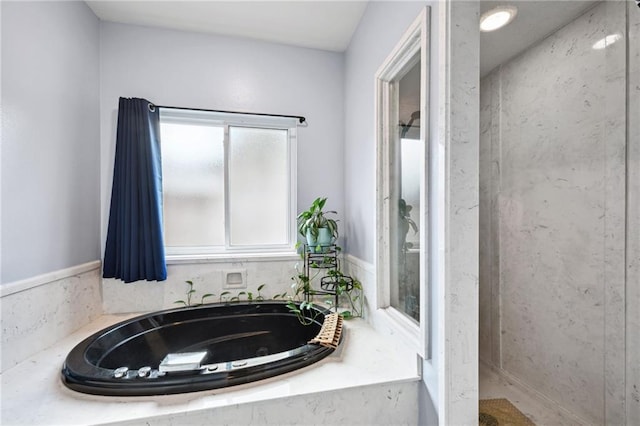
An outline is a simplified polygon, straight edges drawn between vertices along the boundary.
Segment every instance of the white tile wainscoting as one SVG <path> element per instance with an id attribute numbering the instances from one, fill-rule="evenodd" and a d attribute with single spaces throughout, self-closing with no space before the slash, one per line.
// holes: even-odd
<path id="1" fill-rule="evenodd" d="M 104 312 L 108 314 L 147 312 L 181 306 L 176 301 L 185 300 L 188 287 L 185 281 L 190 280 L 194 283 L 194 301 L 200 301 L 202 295 L 209 293 L 215 295 L 204 300 L 209 303 L 218 301 L 222 292 L 229 291 L 229 298 L 243 291 L 249 291 L 256 295 L 258 287 L 264 284 L 262 294 L 265 299 L 269 299 L 278 294 L 291 291 L 292 277 L 296 275 L 296 264 L 302 271 L 302 259 L 296 253 L 283 253 L 281 254 L 259 254 L 233 258 L 206 256 L 200 258 L 180 259 L 168 259 L 167 272 L 167 280 L 162 282 L 139 281 L 132 283 L 126 283 L 113 279 L 104 279 L 102 287 Z M 244 286 L 236 288 L 225 288 L 224 283 L 225 272 L 243 270 Z"/>
<path id="2" fill-rule="evenodd" d="M 102 304 L 100 292 L 100 261 L 95 261 L 73 267 L 0 286 L 1 295 L 0 299 L 2 326 L 2 368 L 3 372 L 57 342 L 102 315 Z"/>

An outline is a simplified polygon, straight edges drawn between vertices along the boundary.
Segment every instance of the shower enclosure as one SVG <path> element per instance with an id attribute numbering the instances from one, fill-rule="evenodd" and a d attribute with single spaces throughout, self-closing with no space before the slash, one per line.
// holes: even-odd
<path id="1" fill-rule="evenodd" d="M 640 424 L 640 10 L 633 1 L 594 2 L 578 17 L 481 77 L 480 118 L 480 361 L 563 408 L 584 424 Z"/>

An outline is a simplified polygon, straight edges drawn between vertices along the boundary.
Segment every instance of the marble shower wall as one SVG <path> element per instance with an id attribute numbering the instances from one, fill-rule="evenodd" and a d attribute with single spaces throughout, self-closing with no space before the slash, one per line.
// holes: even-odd
<path id="1" fill-rule="evenodd" d="M 640 118 L 640 61 L 640 9 L 632 2 L 627 2 L 629 56 L 628 61 L 628 74 L 627 87 L 628 93 L 627 130 L 627 197 L 627 245 L 626 249 L 627 265 L 626 312 L 627 316 L 626 325 L 626 345 L 627 375 L 625 379 L 627 391 L 627 425 L 640 425 L 640 361 L 640 285 Z"/>
<path id="2" fill-rule="evenodd" d="M 628 191 L 639 191 L 627 186 L 626 106 L 628 97 L 625 37 L 601 50 L 592 48 L 595 42 L 610 34 L 625 34 L 627 2 L 603 2 L 517 57 L 495 69 L 481 81 L 480 224 L 480 358 L 567 409 L 586 424 L 625 424 L 625 342 L 625 273 L 625 240 L 639 231 L 626 225 Z"/>

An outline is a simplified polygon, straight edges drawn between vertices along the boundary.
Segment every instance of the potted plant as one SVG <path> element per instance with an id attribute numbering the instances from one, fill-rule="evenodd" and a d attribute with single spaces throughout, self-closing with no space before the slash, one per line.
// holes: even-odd
<path id="1" fill-rule="evenodd" d="M 398 222 L 399 231 L 398 233 L 399 247 L 401 251 L 406 253 L 408 249 L 412 247 L 412 243 L 406 242 L 406 238 L 410 228 L 413 230 L 414 234 L 418 232 L 418 228 L 415 222 L 411 218 L 411 211 L 413 207 L 410 205 L 408 205 L 404 199 L 400 198 L 399 201 L 399 207 L 398 211 L 399 215 Z"/>
<path id="2" fill-rule="evenodd" d="M 309 209 L 300 213 L 297 217 L 297 225 L 298 231 L 302 237 L 306 238 L 307 244 L 312 252 L 321 252 L 323 246 L 328 246 L 334 243 L 339 235 L 337 221 L 325 215 L 338 213 L 335 211 L 323 211 L 327 198 L 323 198 L 319 197 L 314 200 Z"/>

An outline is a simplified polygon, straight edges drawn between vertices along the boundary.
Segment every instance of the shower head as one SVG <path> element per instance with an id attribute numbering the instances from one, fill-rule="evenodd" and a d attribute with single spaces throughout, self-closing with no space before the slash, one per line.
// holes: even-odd
<path id="1" fill-rule="evenodd" d="M 407 124 L 404 124 L 401 120 L 400 123 L 401 133 L 401 137 L 404 138 L 410 129 L 414 121 L 415 120 L 419 120 L 420 118 L 420 110 L 416 111 L 415 111 L 411 114 L 410 119 Z"/>

